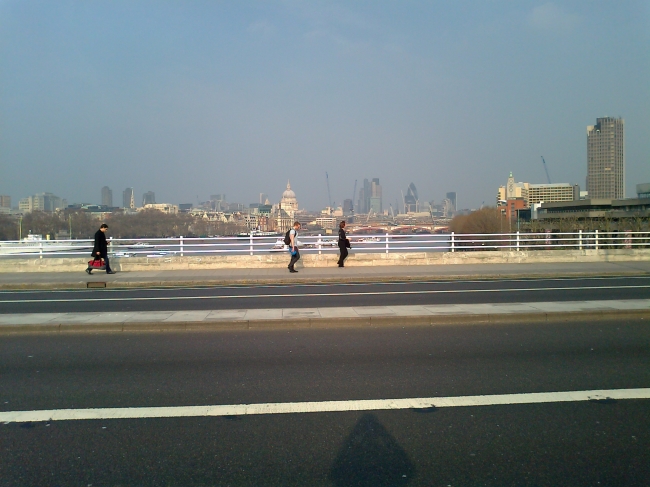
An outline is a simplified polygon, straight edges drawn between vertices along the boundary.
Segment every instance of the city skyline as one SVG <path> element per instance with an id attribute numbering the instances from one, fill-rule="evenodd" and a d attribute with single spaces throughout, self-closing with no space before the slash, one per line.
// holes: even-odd
<path id="1" fill-rule="evenodd" d="M 260 192 L 277 202 L 288 178 L 305 208 L 318 209 L 329 204 L 325 173 L 329 174 L 331 199 L 339 204 L 352 197 L 354 181 L 372 176 L 381 180 L 383 206 L 402 200 L 401 192 L 415 181 L 421 201 L 441 201 L 447 192 L 457 192 L 462 208 L 477 208 L 494 199 L 494 192 L 511 170 L 527 182 L 545 182 L 542 154 L 555 181 L 585 186 L 588 147 L 583 129 L 599 117 L 625 118 L 626 196 L 630 197 L 636 184 L 650 181 L 650 92 L 649 5 L 639 0 L 613 4 L 577 0 L 569 2 L 420 2 L 353 4 L 346 2 L 282 2 L 153 4 L 139 0 L 102 3 L 6 0 L 0 4 L 2 34 L 13 42 L 0 43 L 0 90 L 0 192 L 15 201 L 48 191 L 74 202 L 97 202 L 94 180 L 119 192 L 128 185 L 138 189 L 138 204 L 145 190 L 155 190 L 157 201 L 195 203 L 220 190 L 246 204 L 258 201 Z"/>

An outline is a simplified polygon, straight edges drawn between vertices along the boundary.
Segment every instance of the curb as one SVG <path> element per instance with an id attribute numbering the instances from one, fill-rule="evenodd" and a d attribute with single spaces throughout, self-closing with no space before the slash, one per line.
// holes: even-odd
<path id="1" fill-rule="evenodd" d="M 438 275 L 400 276 L 338 277 L 310 278 L 309 276 L 265 278 L 256 279 L 240 278 L 217 279 L 211 280 L 182 280 L 174 281 L 154 280 L 123 282 L 119 281 L 84 280 L 76 282 L 58 283 L 54 282 L 34 283 L 0 283 L 0 290 L 5 291 L 87 289 L 91 288 L 90 283 L 106 283 L 101 289 L 134 289 L 167 288 L 210 287 L 234 285 L 261 285 L 314 284 L 363 283 L 425 281 L 435 281 L 442 282 L 458 280 L 479 280 L 483 281 L 509 279 L 537 279 L 619 277 L 646 276 L 650 273 L 642 271 L 618 271 L 593 273 L 583 272 L 508 274 L 467 274 L 436 276 Z"/>
<path id="2" fill-rule="evenodd" d="M 37 333 L 46 334 L 75 333 L 160 332 L 206 332 L 242 330 L 299 329 L 352 328 L 370 328 L 408 326 L 517 324 L 548 323 L 576 321 L 605 321 L 614 319 L 641 319 L 650 318 L 650 310 L 646 309 L 634 310 L 613 310 L 527 313 L 493 314 L 454 314 L 403 316 L 382 316 L 331 318 L 306 318 L 267 320 L 224 320 L 207 322 L 191 321 L 167 322 L 152 322 L 140 321 L 120 323 L 51 323 L 28 325 L 0 325 L 0 335 Z"/>

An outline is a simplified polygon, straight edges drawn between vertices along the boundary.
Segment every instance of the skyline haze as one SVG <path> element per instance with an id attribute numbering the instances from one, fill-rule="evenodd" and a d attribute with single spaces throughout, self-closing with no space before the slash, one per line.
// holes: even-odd
<path id="1" fill-rule="evenodd" d="M 422 200 L 440 202 L 448 192 L 455 192 L 464 209 L 490 204 L 511 170 L 518 181 L 547 182 L 540 156 L 545 158 L 554 183 L 587 184 L 587 127 L 603 116 L 625 119 L 626 197 L 634 196 L 635 184 L 650 182 L 650 3 L 639 0 L 615 3 L 598 1 L 386 2 L 207 2 L 158 3 L 153 1 L 59 2 L 0 0 L 0 194 L 10 195 L 14 203 L 27 196 L 48 191 L 73 202 L 100 203 L 100 187 L 109 186 L 116 194 L 133 186 L 138 203 L 145 191 L 155 191 L 157 202 L 196 203 L 225 192 L 230 200 L 248 205 L 264 193 L 277 204 L 289 179 L 302 209 L 318 210 L 328 205 L 326 171 L 329 175 L 332 201 L 342 204 L 364 179 L 381 180 L 385 210 L 414 182 Z"/>

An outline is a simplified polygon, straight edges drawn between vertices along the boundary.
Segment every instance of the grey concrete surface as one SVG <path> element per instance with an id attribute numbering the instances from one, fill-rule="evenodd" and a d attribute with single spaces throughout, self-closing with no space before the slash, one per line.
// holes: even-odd
<path id="1" fill-rule="evenodd" d="M 187 286 L 216 285 L 246 283 L 336 282 L 355 281 L 362 282 L 425 279 L 483 278 L 488 279 L 511 277 L 545 277 L 623 275 L 650 275 L 650 260 L 644 261 L 580 263 L 576 262 L 500 264 L 462 264 L 450 265 L 386 266 L 310 268 L 299 267 L 299 273 L 291 274 L 285 269 L 270 268 L 264 269 L 212 269 L 118 272 L 112 276 L 102 272 L 95 272 L 89 277 L 81 267 L 78 273 L 66 272 L 44 272 L 0 273 L 0 289 L 64 289 L 85 288 L 93 284 L 105 284 L 109 288 L 132 287 Z"/>
<path id="2" fill-rule="evenodd" d="M 274 328 L 290 327 L 295 328 L 318 328 L 336 326 L 369 326 L 430 325 L 454 323 L 462 324 L 497 323 L 520 321 L 529 322 L 538 322 L 565 320 L 598 320 L 627 317 L 641 319 L 650 318 L 650 299 L 630 300 L 517 303 L 509 304 L 497 303 L 452 305 L 344 307 L 303 309 L 303 308 L 196 311 L 87 313 L 52 313 L 0 314 L 0 333 L 54 332 L 140 331 L 165 330 L 181 331 L 230 329 L 234 327 L 251 329 L 263 327 Z"/>

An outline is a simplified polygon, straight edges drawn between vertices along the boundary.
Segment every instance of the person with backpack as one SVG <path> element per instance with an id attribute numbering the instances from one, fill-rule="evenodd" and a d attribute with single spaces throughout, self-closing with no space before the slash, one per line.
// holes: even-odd
<path id="1" fill-rule="evenodd" d="M 288 268 L 291 273 L 295 273 L 299 272 L 294 268 L 295 263 L 300 259 L 300 256 L 297 244 L 297 231 L 301 228 L 301 224 L 297 221 L 293 223 L 293 228 L 288 231 L 285 236 L 285 244 L 289 246 L 289 251 L 291 255 L 291 259 Z"/>

